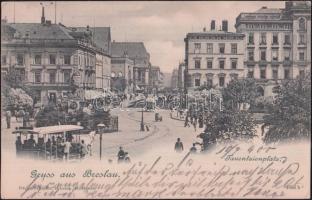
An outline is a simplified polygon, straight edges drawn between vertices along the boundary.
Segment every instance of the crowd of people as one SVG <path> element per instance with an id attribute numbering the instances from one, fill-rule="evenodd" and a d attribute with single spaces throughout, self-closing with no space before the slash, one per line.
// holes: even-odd
<path id="1" fill-rule="evenodd" d="M 16 143 L 15 141 L 17 157 L 19 156 L 31 153 L 39 153 L 36 155 L 43 156 L 47 156 L 56 158 L 61 159 L 66 158 L 64 159 L 68 160 L 71 154 L 79 157 L 84 158 L 89 152 L 88 148 L 83 139 L 78 142 L 73 142 L 73 137 L 69 132 L 65 138 L 60 135 L 56 137 L 54 135 L 50 138 L 49 138 L 45 142 L 43 137 L 38 137 L 37 142 L 34 138 L 34 136 L 32 133 L 29 138 L 22 141 L 21 136 L 17 136 Z"/>

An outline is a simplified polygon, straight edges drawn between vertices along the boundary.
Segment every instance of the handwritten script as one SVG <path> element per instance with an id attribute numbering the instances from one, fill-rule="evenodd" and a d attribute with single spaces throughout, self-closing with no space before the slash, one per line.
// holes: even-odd
<path id="1" fill-rule="evenodd" d="M 304 187 L 303 181 L 305 174 L 301 171 L 300 162 L 290 162 L 286 158 L 282 160 L 267 160 L 264 162 L 253 162 L 233 160 L 229 159 L 243 156 L 238 154 L 237 146 L 229 146 L 222 149 L 218 149 L 214 154 L 220 158 L 209 161 L 208 156 L 206 162 L 200 162 L 204 159 L 206 159 L 205 155 L 197 155 L 187 154 L 178 162 L 170 162 L 166 161 L 160 156 L 150 163 L 138 162 L 122 166 L 123 169 L 114 171 L 113 168 L 98 170 L 91 167 L 87 168 L 81 172 L 71 171 L 73 172 L 44 172 L 37 169 L 30 171 L 29 176 L 29 182 L 25 185 L 19 186 L 20 198 L 133 198 L 213 198 L 220 197 L 229 198 L 233 197 L 250 198 L 279 198 L 284 197 L 293 192 L 300 192 Z M 264 154 L 274 152 L 274 148 L 269 149 L 261 149 Z M 248 149 L 243 153 L 252 154 Z M 257 153 L 257 149 L 253 149 L 254 153 Z"/>

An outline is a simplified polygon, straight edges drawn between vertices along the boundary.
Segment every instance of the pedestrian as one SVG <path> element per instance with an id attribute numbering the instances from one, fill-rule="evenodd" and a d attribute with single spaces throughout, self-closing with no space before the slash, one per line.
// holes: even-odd
<path id="1" fill-rule="evenodd" d="M 194 118 L 193 124 L 195 132 L 196 132 L 197 120 L 198 119 Z"/>
<path id="2" fill-rule="evenodd" d="M 6 114 L 7 130 L 8 129 L 10 128 L 11 120 L 11 111 L 9 110 L 7 110 L 5 114 Z"/>
<path id="3" fill-rule="evenodd" d="M 177 142 L 175 144 L 175 151 L 177 152 L 181 152 L 185 149 L 183 149 L 183 144 L 180 139 L 181 138 L 177 138 Z"/>
<path id="4" fill-rule="evenodd" d="M 84 156 L 88 154 L 87 146 L 85 144 L 83 139 L 81 142 L 81 158 L 82 158 L 86 157 Z"/>
<path id="5" fill-rule="evenodd" d="M 119 151 L 117 155 L 118 159 L 118 163 L 120 163 L 124 161 L 126 153 L 125 155 L 125 153 L 122 147 L 120 145 Z"/>
<path id="6" fill-rule="evenodd" d="M 190 149 L 190 153 L 194 154 L 195 152 L 196 154 L 197 150 L 195 146 L 195 143 L 193 143 L 193 145 Z"/>
<path id="7" fill-rule="evenodd" d="M 63 142 L 64 149 L 64 153 L 66 161 L 68 161 L 70 152 L 71 144 L 67 139 L 66 142 Z"/>
<path id="8" fill-rule="evenodd" d="M 187 126 L 190 127 L 189 123 L 189 119 L 187 115 L 185 118 L 184 128 L 185 127 Z"/>

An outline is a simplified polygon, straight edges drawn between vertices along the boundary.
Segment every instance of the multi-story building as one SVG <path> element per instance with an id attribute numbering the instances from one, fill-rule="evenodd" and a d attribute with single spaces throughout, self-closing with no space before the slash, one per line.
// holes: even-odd
<path id="1" fill-rule="evenodd" d="M 236 28 L 238 33 L 242 33 L 246 35 L 245 42 L 245 56 L 244 60 L 245 70 L 245 76 L 255 78 L 259 84 L 258 91 L 265 96 L 271 96 L 273 88 L 283 79 L 291 79 L 309 72 L 311 68 L 311 6 L 310 2 L 300 1 L 293 1 L 289 2 L 285 2 L 285 8 L 279 9 L 275 9 L 263 7 L 255 12 L 245 12 L 240 14 L 236 19 Z"/>
<path id="2" fill-rule="evenodd" d="M 112 57 L 123 57 L 124 55 L 128 55 L 128 56 L 134 63 L 134 84 L 136 89 L 145 90 L 146 92 L 148 88 L 150 83 L 149 76 L 150 78 L 151 65 L 150 60 L 150 56 L 145 47 L 143 42 L 114 42 L 113 40 L 111 48 Z"/>
<path id="3" fill-rule="evenodd" d="M 112 89 L 127 93 L 133 93 L 134 87 L 134 76 L 133 71 L 134 65 L 134 61 L 129 58 L 127 54 L 122 57 L 112 57 L 111 64 L 112 64 L 111 73 Z"/>
<path id="4" fill-rule="evenodd" d="M 162 78 L 163 80 L 162 74 L 160 70 L 160 67 L 158 66 L 152 66 L 151 69 L 151 76 L 150 80 L 151 84 L 150 85 L 152 89 L 156 92 L 157 92 L 159 88 L 160 89 L 161 86 L 162 88 L 162 82 L 163 82 Z"/>
<path id="5" fill-rule="evenodd" d="M 111 58 L 110 54 L 111 48 L 111 38 L 110 27 L 92 27 L 86 26 L 88 27 L 71 27 L 69 30 L 71 35 L 78 37 L 80 33 L 81 34 L 82 34 L 90 32 L 92 45 L 97 49 L 95 59 L 95 86 L 97 90 L 102 90 L 106 91 L 110 89 L 111 77 Z"/>
<path id="6" fill-rule="evenodd" d="M 172 72 L 171 79 L 171 88 L 173 89 L 177 89 L 178 87 L 178 69 L 174 69 Z"/>
<path id="7" fill-rule="evenodd" d="M 244 65 L 243 61 L 244 55 L 244 34 L 238 33 L 228 32 L 228 22 L 224 20 L 222 23 L 222 30 L 215 30 L 215 21 L 211 20 L 211 30 L 206 32 L 206 28 L 201 32 L 187 33 L 185 40 L 185 68 L 187 75 L 187 79 L 186 83 L 189 90 L 193 89 L 197 87 L 207 85 L 219 87 L 224 87 L 232 78 L 239 78 L 244 76 Z"/>
<path id="8" fill-rule="evenodd" d="M 184 78 L 185 74 L 184 76 L 185 70 L 185 63 L 180 63 L 178 69 L 178 87 L 181 93 L 182 92 L 184 91 L 184 80 L 185 76 Z"/>
<path id="9" fill-rule="evenodd" d="M 1 61 L 2 59 L 1 69 L 2 75 L 6 73 L 12 68 L 18 71 L 22 78 L 23 84 L 31 88 L 36 94 L 36 101 L 45 104 L 50 101 L 55 101 L 59 98 L 65 96 L 70 92 L 72 92 L 81 98 L 85 98 L 85 94 L 87 90 L 94 90 L 96 87 L 96 54 L 105 55 L 104 51 L 96 47 L 92 42 L 92 33 L 89 31 L 71 31 L 63 25 L 59 24 L 53 24 L 44 18 L 44 9 L 41 19 L 41 23 L 8 23 L 3 21 L 1 24 Z"/>

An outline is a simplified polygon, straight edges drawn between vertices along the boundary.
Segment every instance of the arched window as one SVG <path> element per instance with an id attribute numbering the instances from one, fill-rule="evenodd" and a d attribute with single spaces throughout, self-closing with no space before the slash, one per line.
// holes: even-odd
<path id="1" fill-rule="evenodd" d="M 300 18 L 299 23 L 299 30 L 305 30 L 305 19 L 304 18 Z"/>
<path id="2" fill-rule="evenodd" d="M 257 91 L 257 92 L 260 96 L 264 96 L 264 89 L 260 86 L 258 86 Z"/>

